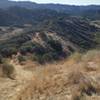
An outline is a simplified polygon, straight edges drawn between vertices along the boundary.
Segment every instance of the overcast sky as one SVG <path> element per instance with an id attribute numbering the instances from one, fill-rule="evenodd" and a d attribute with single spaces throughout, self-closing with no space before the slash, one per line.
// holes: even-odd
<path id="1" fill-rule="evenodd" d="M 39 3 L 56 3 L 69 4 L 74 5 L 72 4 L 77 5 L 88 5 L 93 4 L 100 5 L 100 0 L 14 0 L 17 1 L 31 1 Z"/>

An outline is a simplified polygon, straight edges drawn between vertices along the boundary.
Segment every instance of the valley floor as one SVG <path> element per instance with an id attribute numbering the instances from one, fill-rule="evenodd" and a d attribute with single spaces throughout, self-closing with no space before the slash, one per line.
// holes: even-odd
<path id="1" fill-rule="evenodd" d="M 6 78 L 0 78 L 0 100 L 100 100 L 100 51 L 92 50 L 87 53 L 83 55 L 83 54 L 76 53 L 67 59 L 59 62 L 54 62 L 53 64 L 49 64 L 41 65 L 28 61 L 26 62 L 22 65 L 19 64 L 14 62 L 14 60 L 11 60 L 10 63 L 15 67 L 16 71 L 16 78 L 17 79 L 13 80 Z"/>

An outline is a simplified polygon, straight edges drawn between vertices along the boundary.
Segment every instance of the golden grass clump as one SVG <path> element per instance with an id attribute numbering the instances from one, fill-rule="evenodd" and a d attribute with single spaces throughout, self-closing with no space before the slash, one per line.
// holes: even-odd
<path id="1" fill-rule="evenodd" d="M 100 51 L 98 50 L 91 50 L 89 51 L 85 54 L 82 56 L 82 61 L 87 62 L 93 61 L 98 62 L 100 62 Z"/>
<path id="2" fill-rule="evenodd" d="M 5 62 L 2 66 L 3 76 L 7 77 L 11 79 L 15 79 L 15 70 L 14 66 L 6 62 L 6 64 Z"/>
<path id="3" fill-rule="evenodd" d="M 73 61 L 75 62 L 80 62 L 82 57 L 82 54 L 78 52 L 76 52 L 70 56 L 69 59 L 75 60 Z"/>
<path id="4" fill-rule="evenodd" d="M 87 74 L 85 72 L 81 72 L 75 71 L 76 72 L 71 72 L 68 77 L 68 80 L 69 84 L 73 87 L 71 88 L 72 90 L 72 100 L 87 100 L 82 98 L 85 98 L 86 95 L 91 96 L 93 94 L 97 94 L 95 93 L 100 92 L 100 88 L 98 88 L 98 85 L 100 87 L 100 85 L 92 78 Z"/>

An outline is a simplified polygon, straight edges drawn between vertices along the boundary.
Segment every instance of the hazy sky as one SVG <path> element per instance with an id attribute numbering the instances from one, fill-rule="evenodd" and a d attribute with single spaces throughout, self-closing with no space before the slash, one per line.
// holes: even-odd
<path id="1" fill-rule="evenodd" d="M 93 4 L 100 5 L 100 0 L 14 0 L 17 1 L 31 1 L 39 3 L 58 3 L 67 4 L 71 4 L 74 5 L 72 4 L 77 5 L 86 5 Z"/>

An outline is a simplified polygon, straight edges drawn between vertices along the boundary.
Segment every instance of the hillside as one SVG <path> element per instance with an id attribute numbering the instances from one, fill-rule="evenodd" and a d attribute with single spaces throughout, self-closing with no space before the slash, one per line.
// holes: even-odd
<path id="1" fill-rule="evenodd" d="M 0 0 L 0 100 L 100 100 L 100 5 L 79 6 L 58 4 L 40 4 L 32 2 L 26 1 L 17 2 L 8 0 Z"/>
<path id="2" fill-rule="evenodd" d="M 100 31 L 100 29 L 94 25 L 92 24 L 87 20 L 83 20 L 82 18 L 74 17 L 69 17 L 63 14 L 63 15 L 59 13 L 59 17 L 56 16 L 56 20 L 54 17 L 55 17 L 55 12 L 53 17 L 53 14 L 51 18 L 51 19 L 46 20 L 46 17 L 47 19 L 50 13 L 50 17 L 51 16 L 50 12 L 48 15 L 43 15 L 42 17 L 44 21 L 39 21 L 35 26 L 33 25 L 17 27 L 11 26 L 12 27 L 6 26 L 1 27 L 0 49 L 1 55 L 4 57 L 10 57 L 14 54 L 16 54 L 19 52 L 23 55 L 27 56 L 28 52 L 29 53 L 33 55 L 40 58 L 36 58 L 34 59 L 44 60 L 42 59 L 46 60 L 48 57 L 48 61 L 53 60 L 54 58 L 54 60 L 67 57 L 68 56 L 72 53 L 76 51 L 80 51 L 81 52 L 86 51 L 90 49 L 94 48 L 98 45 L 99 45 L 98 41 L 96 41 L 95 33 L 99 33 Z M 39 61 L 42 62 L 44 61 Z"/>
<path id="3" fill-rule="evenodd" d="M 85 12 L 84 13 L 82 12 L 83 16 L 69 14 L 64 11 L 59 11 L 55 10 L 55 7 L 53 7 L 54 9 L 45 8 L 41 9 L 37 7 L 36 9 L 32 9 L 25 7 L 19 6 L 21 7 L 19 7 L 15 5 L 14 6 L 10 6 L 5 9 L 0 9 L 0 53 L 1 57 L 10 57 L 19 53 L 23 56 L 27 57 L 28 54 L 32 55 L 32 59 L 33 59 L 42 63 L 50 61 L 58 60 L 63 59 L 68 56 L 74 52 L 78 51 L 80 52 L 84 52 L 90 49 L 92 49 L 100 46 L 99 38 L 100 30 L 99 24 L 95 22 L 98 19 L 97 16 L 93 16 L 92 15 L 94 15 L 95 11 L 89 11 L 89 13 L 86 13 L 86 10 L 88 10 L 88 8 L 83 7 Z M 88 6 L 90 10 L 99 10 L 99 6 L 92 7 Z M 5 0 L 1 2 L 7 2 L 16 4 L 19 2 L 14 2 Z M 84 14 L 88 14 L 91 12 L 91 16 L 87 17 L 89 16 L 84 16 Z M 21 2 L 26 4 L 29 2 Z M 93 19 L 89 18 L 92 16 L 94 18 Z M 63 4 L 62 7 L 66 7 Z M 71 9 L 69 5 L 68 7 L 70 9 Z M 58 6 L 56 5 L 52 4 L 54 5 L 53 6 Z M 80 13 L 79 10 L 78 13 Z"/>
<path id="4" fill-rule="evenodd" d="M 4 9 L 0 9 L 0 26 L 18 26 L 20 27 L 24 25 L 25 24 L 30 24 L 34 25 L 38 24 L 42 21 L 49 19 L 53 19 L 57 17 L 57 16 L 61 17 L 59 16 L 67 16 L 67 15 L 62 13 L 58 13 L 55 11 L 47 9 L 40 9 L 32 10 L 20 7 L 11 7 L 5 10 Z"/>

